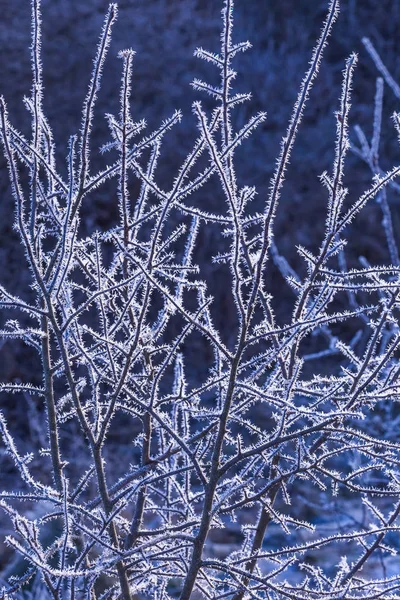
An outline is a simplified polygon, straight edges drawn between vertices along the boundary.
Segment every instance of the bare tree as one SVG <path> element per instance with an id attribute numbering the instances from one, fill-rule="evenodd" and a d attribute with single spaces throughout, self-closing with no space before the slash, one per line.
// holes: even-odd
<path id="1" fill-rule="evenodd" d="M 317 252 L 297 247 L 307 267 L 304 276 L 296 272 L 279 252 L 272 236 L 281 190 L 305 106 L 340 5 L 332 0 L 282 142 L 263 212 L 250 209 L 257 190 L 242 184 L 235 151 L 267 116 L 260 112 L 236 131 L 230 114 L 250 96 L 232 92 L 234 56 L 251 48 L 249 42 L 232 42 L 233 0 L 223 0 L 221 46 L 218 55 L 200 48 L 195 53 L 220 71 L 219 86 L 195 79 L 194 89 L 210 94 L 216 104 L 209 114 L 198 101 L 192 106 L 199 134 L 168 190 L 155 177 L 164 137 L 182 118 L 177 111 L 152 132 L 144 134 L 145 122 L 132 119 L 130 103 L 133 50 L 121 51 L 122 70 L 119 115 L 107 115 L 112 140 L 102 148 L 115 161 L 100 171 L 91 162 L 91 123 L 118 6 L 111 4 L 105 18 L 78 135 L 70 137 L 66 180 L 58 171 L 51 127 L 44 114 L 40 50 L 41 22 L 39 0 L 32 0 L 32 96 L 25 101 L 32 118 L 32 139 L 27 139 L 9 123 L 4 98 L 0 104 L 1 133 L 16 205 L 16 222 L 31 276 L 32 300 L 21 299 L 0 287 L 0 308 L 20 312 L 20 320 L 8 320 L 1 334 L 3 339 L 20 338 L 37 352 L 42 364 L 42 383 L 1 383 L 1 393 L 42 397 L 46 412 L 46 441 L 22 457 L 3 413 L 0 417 L 1 439 L 20 474 L 20 484 L 0 494 L 0 505 L 14 527 L 6 542 L 30 564 L 24 575 L 4 581 L 3 598 L 23 597 L 31 577 L 41 598 L 65 599 L 168 598 L 334 600 L 399 598 L 400 575 L 387 558 L 395 554 L 400 512 L 398 419 L 392 403 L 400 399 L 398 351 L 400 340 L 398 317 L 400 264 L 385 191 L 400 173 L 400 165 L 384 173 L 374 158 L 378 153 L 383 83 L 379 79 L 372 144 L 358 128 L 361 149 L 353 149 L 373 166 L 374 180 L 364 194 L 350 201 L 344 182 L 344 165 L 350 146 L 348 126 L 352 80 L 357 58 L 354 54 L 346 60 L 336 122 L 336 144 L 332 172 L 320 175 L 327 199 L 325 235 Z M 391 264 L 346 268 L 346 228 L 367 202 L 381 198 Z M 201 232 L 209 226 L 222 235 L 218 254 L 213 258 L 221 272 L 229 272 L 235 315 L 229 325 L 232 342 L 213 323 L 220 308 L 204 265 L 195 263 Z M 81 235 L 81 207 L 109 179 L 116 181 L 120 223 L 104 232 Z M 269 290 L 271 260 L 275 262 L 295 294 L 291 317 L 278 324 Z M 128 422 L 132 436 L 119 473 L 108 466 L 111 427 Z M 212 182 L 216 212 L 205 212 L 196 200 L 198 190 Z M 338 373 L 325 375 L 324 360 L 333 354 L 342 360 Z M 232 538 L 220 556 L 215 539 L 219 529 Z M 195 365 L 194 342 L 202 349 L 203 369 Z M 306 347 L 312 336 L 320 342 L 318 351 L 310 353 Z M 132 179 L 140 182 L 139 196 L 132 198 Z M 50 541 L 42 532 L 54 524 Z M 386 432 L 373 427 L 375 415 Z M 395 126 L 400 134 L 400 115 L 394 115 Z M 22 182 L 20 169 L 30 174 Z"/>

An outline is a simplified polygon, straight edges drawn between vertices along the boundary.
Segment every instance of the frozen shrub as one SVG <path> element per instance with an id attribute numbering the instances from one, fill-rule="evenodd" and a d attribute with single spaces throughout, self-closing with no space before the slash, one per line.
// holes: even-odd
<path id="1" fill-rule="evenodd" d="M 345 61 L 342 88 L 336 115 L 336 145 L 332 170 L 320 176 L 327 202 L 325 232 L 317 252 L 297 247 L 307 269 L 297 274 L 278 250 L 273 237 L 275 215 L 296 135 L 328 38 L 339 9 L 339 0 L 332 0 L 284 136 L 262 214 L 251 209 L 256 190 L 242 182 L 234 151 L 267 116 L 260 112 L 235 131 L 230 114 L 250 96 L 232 90 L 234 56 L 251 48 L 249 42 L 232 42 L 233 0 L 224 0 L 220 53 L 198 49 L 195 53 L 221 75 L 218 86 L 194 79 L 195 90 L 209 93 L 216 103 L 209 115 L 198 101 L 192 106 L 199 134 L 169 189 L 156 176 L 168 130 L 179 125 L 180 112 L 173 113 L 154 132 L 144 133 L 146 122 L 131 117 L 130 102 L 133 50 L 121 52 L 120 113 L 106 115 L 112 139 L 102 148 L 111 164 L 98 170 L 91 158 L 91 134 L 94 109 L 118 6 L 109 5 L 84 106 L 80 133 L 70 138 L 66 178 L 58 168 L 51 128 L 43 112 L 39 0 L 32 0 L 32 96 L 24 100 L 33 120 L 30 140 L 9 123 L 4 98 L 0 106 L 1 133 L 15 200 L 15 221 L 31 276 L 31 292 L 21 299 L 0 287 L 0 308 L 13 313 L 0 332 L 4 340 L 20 339 L 36 351 L 42 367 L 41 381 L 1 383 L 2 398 L 39 397 L 46 411 L 46 436 L 41 435 L 40 413 L 35 413 L 37 436 L 29 454 L 22 455 L 4 411 L 0 416 L 1 444 L 14 462 L 20 481 L 0 494 L 0 506 L 14 532 L 5 538 L 9 547 L 23 558 L 22 572 L 8 573 L 2 589 L 3 598 L 50 597 L 56 599 L 150 598 L 304 599 L 397 598 L 400 590 L 400 574 L 390 557 L 397 552 L 400 510 L 398 421 L 400 332 L 398 327 L 399 259 L 385 191 L 400 172 L 400 166 L 381 172 L 375 159 L 379 143 L 382 83 L 379 79 L 372 142 L 359 130 L 362 157 L 375 168 L 371 187 L 354 199 L 344 185 L 344 165 L 350 146 L 348 127 L 352 81 L 357 58 L 354 54 Z M 391 264 L 347 268 L 346 228 L 368 201 L 381 199 Z M 85 237 L 81 232 L 80 209 L 109 179 L 116 183 L 119 224 Z M 195 256 L 202 232 L 209 227 L 221 237 L 214 260 L 222 277 L 228 276 L 234 316 L 227 314 Z M 269 289 L 272 259 L 294 292 L 292 317 L 278 323 Z M 196 199 L 201 188 L 212 195 L 213 211 L 205 210 Z M 229 320 L 230 340 L 214 325 L 216 315 Z M 326 361 L 336 356 L 337 372 L 327 374 Z M 118 432 L 122 447 L 112 463 Z M 400 131 L 400 115 L 394 114 L 395 127 Z"/>

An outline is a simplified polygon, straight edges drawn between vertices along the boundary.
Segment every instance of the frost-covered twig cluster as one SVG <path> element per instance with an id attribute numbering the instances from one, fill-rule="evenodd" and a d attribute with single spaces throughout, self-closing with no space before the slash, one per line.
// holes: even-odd
<path id="1" fill-rule="evenodd" d="M 240 182 L 240 164 L 236 165 L 235 150 L 267 116 L 261 112 L 236 131 L 230 114 L 250 97 L 232 91 L 234 58 L 251 44 L 232 42 L 233 0 L 224 0 L 220 53 L 199 49 L 195 52 L 221 73 L 218 87 L 195 79 L 194 89 L 212 95 L 215 107 L 209 114 L 198 101 L 192 106 L 199 132 L 170 189 L 157 180 L 157 166 L 168 131 L 182 119 L 178 111 L 151 133 L 144 133 L 146 123 L 131 117 L 130 103 L 133 50 L 120 52 L 122 70 L 119 115 L 107 115 L 112 140 L 101 149 L 114 161 L 99 172 L 91 161 L 91 132 L 96 99 L 118 6 L 111 4 L 104 23 L 78 135 L 70 137 L 66 178 L 59 172 L 51 128 L 43 112 L 39 0 L 32 0 L 32 96 L 24 100 L 32 118 L 32 136 L 28 140 L 9 122 L 3 98 L 0 109 L 2 139 L 16 204 L 16 222 L 31 276 L 31 299 L 21 299 L 0 288 L 0 307 L 22 316 L 6 322 L 1 338 L 19 338 L 39 353 L 43 381 L 1 383 L 1 399 L 28 396 L 42 398 L 47 418 L 47 440 L 23 457 L 4 413 L 0 414 L 1 441 L 21 477 L 14 489 L 0 492 L 0 506 L 13 531 L 6 543 L 25 559 L 26 570 L 3 581 L 2 598 L 21 598 L 33 579 L 41 597 L 58 599 L 247 599 L 340 600 L 400 598 L 400 572 L 395 559 L 400 523 L 400 449 L 396 401 L 400 399 L 399 322 L 400 264 L 386 191 L 400 173 L 400 165 L 384 173 L 378 164 L 383 82 L 378 78 L 372 142 L 357 128 L 360 147 L 352 147 L 373 169 L 372 186 L 354 199 L 344 185 L 344 165 L 350 146 L 348 127 L 352 81 L 357 56 L 347 58 L 336 120 L 336 146 L 332 172 L 320 175 L 327 201 L 325 235 L 317 252 L 297 247 L 307 269 L 298 274 L 280 254 L 272 233 L 281 190 L 302 115 L 339 7 L 339 0 L 331 0 L 326 21 L 302 83 L 280 151 L 262 213 L 251 209 L 257 190 Z M 380 201 L 391 265 L 372 265 L 362 258 L 359 268 L 347 269 L 346 228 L 368 201 Z M 196 253 L 203 229 L 212 227 L 221 237 L 214 260 L 220 273 L 228 271 L 236 314 L 228 325 L 233 343 L 214 324 L 216 313 L 222 309 Z M 119 223 L 107 231 L 81 235 L 81 207 L 111 178 L 117 189 Z M 294 291 L 293 315 L 282 323 L 275 317 L 269 288 L 272 260 Z M 110 431 L 123 425 L 131 434 L 119 472 L 110 467 Z M 205 211 L 197 200 L 199 190 L 212 184 L 215 212 Z M 340 357 L 340 370 L 330 375 L 323 361 Z M 400 115 L 394 114 L 394 123 L 400 135 Z M 195 364 L 194 342 L 202 365 Z M 318 340 L 309 353 L 309 339 Z"/>

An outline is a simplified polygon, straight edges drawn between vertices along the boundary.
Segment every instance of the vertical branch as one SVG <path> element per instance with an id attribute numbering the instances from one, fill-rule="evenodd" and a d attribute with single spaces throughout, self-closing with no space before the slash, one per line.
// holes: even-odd
<path id="1" fill-rule="evenodd" d="M 343 188 L 344 164 L 347 153 L 350 146 L 348 132 L 348 119 L 351 106 L 350 99 L 354 70 L 357 63 L 357 56 L 353 54 L 347 59 L 343 80 L 339 114 L 337 112 L 337 129 L 335 159 L 333 169 L 333 175 L 330 190 L 330 197 L 328 214 L 327 235 L 336 227 L 341 208 L 345 195 Z"/>
<path id="2" fill-rule="evenodd" d="M 48 281 L 54 268 L 54 273 L 48 287 L 50 293 L 57 285 L 56 294 L 58 296 L 68 271 L 72 259 L 74 243 L 76 232 L 76 223 L 75 226 L 75 232 L 72 227 L 71 213 L 75 187 L 75 154 L 76 136 L 71 136 L 69 140 L 68 167 L 68 186 L 67 205 L 63 220 L 61 237 L 55 251 L 54 251 L 46 271 L 45 278 Z M 67 255 L 67 259 L 65 261 L 65 255 Z"/>
<path id="3" fill-rule="evenodd" d="M 121 107 L 120 116 L 122 132 L 121 139 L 121 168 L 119 180 L 119 200 L 120 216 L 122 223 L 123 230 L 124 248 L 127 250 L 129 238 L 129 217 L 130 213 L 129 206 L 129 196 L 127 184 L 127 153 L 128 129 L 131 123 L 129 108 L 130 89 L 131 83 L 133 51 L 129 49 L 119 53 L 119 56 L 124 60 L 120 98 L 120 103 Z M 124 276 L 127 277 L 126 268 L 127 268 L 126 259 L 124 259 Z"/>
<path id="4" fill-rule="evenodd" d="M 94 107 L 100 87 L 103 66 L 111 39 L 111 29 L 117 17 L 117 4 L 110 4 L 104 23 L 102 33 L 94 63 L 94 67 L 88 93 L 85 100 L 83 112 L 80 143 L 79 161 L 80 169 L 78 179 L 78 189 L 71 215 L 71 219 L 73 219 L 80 205 L 82 199 L 82 195 L 89 172 L 89 144 L 92 125 Z"/>
<path id="5" fill-rule="evenodd" d="M 62 470 L 62 465 L 60 453 L 59 436 L 58 431 L 57 414 L 55 404 L 52 369 L 51 368 L 50 339 L 48 321 L 47 317 L 42 316 L 41 325 L 43 333 L 42 342 L 42 358 L 44 385 L 48 424 L 48 433 L 50 444 L 50 448 L 53 471 L 53 477 L 56 488 L 61 495 L 63 493 Z"/>
<path id="6" fill-rule="evenodd" d="M 39 168 L 36 153 L 40 151 L 41 133 L 42 93 L 42 69 L 40 52 L 41 42 L 41 27 L 40 0 L 32 0 L 32 33 L 31 58 L 33 79 L 32 92 L 32 142 L 35 152 L 32 157 L 32 162 L 30 188 L 30 223 L 29 227 L 31 242 L 33 245 L 36 232 L 37 196 L 38 174 Z"/>
<path id="7" fill-rule="evenodd" d="M 380 143 L 383 103 L 383 95 L 384 87 L 382 78 L 377 78 L 376 84 L 375 107 L 374 114 L 373 133 L 371 142 L 370 159 L 370 166 L 374 174 L 379 174 L 379 147 Z M 377 197 L 376 201 L 380 204 L 383 217 L 383 226 L 385 233 L 390 256 L 393 265 L 398 265 L 400 261 L 398 249 L 394 234 L 391 212 L 388 202 L 386 189 L 383 189 Z"/>
<path id="8" fill-rule="evenodd" d="M 334 23 L 338 17 L 339 9 L 339 0 L 331 0 L 327 17 L 321 35 L 315 48 L 310 63 L 310 67 L 303 80 L 301 86 L 292 114 L 287 132 L 281 143 L 281 152 L 277 162 L 277 167 L 270 183 L 270 189 L 265 216 L 263 248 L 258 263 L 257 272 L 255 278 L 255 285 L 258 287 L 266 258 L 267 253 L 272 237 L 272 228 L 275 215 L 286 170 L 288 165 L 298 129 L 301 122 L 305 106 L 309 96 L 314 80 L 318 74 L 323 52 L 325 48 Z"/>
<path id="9" fill-rule="evenodd" d="M 225 148 L 231 144 L 232 138 L 232 129 L 231 125 L 229 100 L 230 92 L 230 83 L 235 74 L 230 68 L 232 44 L 232 36 L 233 20 L 232 16 L 234 5 L 234 0 L 225 0 L 223 11 L 223 21 L 224 25 L 221 39 L 223 67 L 221 71 L 222 79 L 222 107 L 223 111 L 222 128 L 222 143 Z M 228 168 L 229 184 L 230 189 L 235 196 L 236 194 L 236 188 L 235 175 L 233 165 L 233 156 L 231 152 L 226 159 L 226 163 Z"/>

